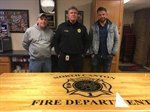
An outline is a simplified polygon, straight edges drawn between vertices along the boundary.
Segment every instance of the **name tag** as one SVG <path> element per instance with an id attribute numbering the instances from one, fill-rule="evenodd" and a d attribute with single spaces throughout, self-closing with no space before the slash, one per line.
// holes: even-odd
<path id="1" fill-rule="evenodd" d="M 69 55 L 66 55 L 65 60 L 68 61 L 69 61 Z"/>

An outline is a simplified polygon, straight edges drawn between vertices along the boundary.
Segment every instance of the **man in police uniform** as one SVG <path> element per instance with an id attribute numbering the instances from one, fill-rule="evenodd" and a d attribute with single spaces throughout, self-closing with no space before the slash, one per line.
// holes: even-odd
<path id="1" fill-rule="evenodd" d="M 58 68 L 60 72 L 68 72 L 70 65 L 72 65 L 74 72 L 81 72 L 83 68 L 83 58 L 85 54 L 86 53 L 89 46 L 89 40 L 86 27 L 77 21 L 78 17 L 78 9 L 75 7 L 73 6 L 68 9 L 68 21 L 65 22 L 59 25 L 57 30 L 56 31 L 54 38 L 54 44 L 55 52 L 57 53 L 58 59 Z"/>

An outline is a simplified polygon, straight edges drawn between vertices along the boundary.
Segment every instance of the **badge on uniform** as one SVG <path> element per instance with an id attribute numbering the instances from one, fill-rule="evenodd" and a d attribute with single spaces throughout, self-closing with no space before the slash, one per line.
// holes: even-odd
<path id="1" fill-rule="evenodd" d="M 78 33 L 81 33 L 81 29 L 79 27 L 77 30 Z"/>
<path id="2" fill-rule="evenodd" d="M 65 60 L 68 61 L 69 61 L 69 55 L 66 55 Z"/>
<path id="3" fill-rule="evenodd" d="M 68 30 L 64 30 L 64 32 L 70 32 Z"/>

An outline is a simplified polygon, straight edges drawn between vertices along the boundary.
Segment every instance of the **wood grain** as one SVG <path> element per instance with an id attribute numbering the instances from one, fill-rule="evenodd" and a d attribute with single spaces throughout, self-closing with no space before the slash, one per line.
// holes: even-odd
<path id="1" fill-rule="evenodd" d="M 0 112 L 7 112 L 11 111 L 18 112 L 61 112 L 109 112 L 113 111 L 118 112 L 122 112 L 126 111 L 127 112 L 135 110 L 134 112 L 140 110 L 149 112 L 150 108 L 150 73 L 5 73 L 0 76 Z M 129 107 L 115 107 L 116 99 L 116 93 L 118 93 Z M 99 90 L 95 89 L 95 87 L 99 87 Z M 80 85 L 85 84 L 82 86 Z"/>

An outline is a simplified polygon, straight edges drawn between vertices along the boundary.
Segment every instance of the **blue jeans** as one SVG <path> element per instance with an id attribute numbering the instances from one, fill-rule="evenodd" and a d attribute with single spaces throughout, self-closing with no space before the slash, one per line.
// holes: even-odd
<path id="1" fill-rule="evenodd" d="M 31 59 L 29 65 L 29 72 L 51 72 L 52 67 L 51 58 L 45 58 L 47 59 L 39 60 L 35 60 Z"/>
<path id="2" fill-rule="evenodd" d="M 103 72 L 108 73 L 109 73 L 111 68 L 112 62 L 112 57 L 108 57 L 107 59 L 103 59 L 98 56 L 99 55 L 95 55 L 93 59 L 92 57 L 92 72 L 99 72 L 100 70 L 100 64 L 102 66 Z"/>

